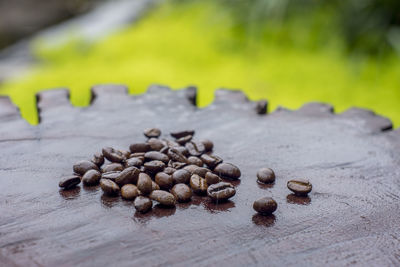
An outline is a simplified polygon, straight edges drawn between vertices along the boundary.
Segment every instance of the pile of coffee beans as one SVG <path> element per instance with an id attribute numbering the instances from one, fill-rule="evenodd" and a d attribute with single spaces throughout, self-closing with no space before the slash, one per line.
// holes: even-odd
<path id="1" fill-rule="evenodd" d="M 130 144 L 129 151 L 115 149 L 111 147 L 104 147 L 101 153 L 95 153 L 92 159 L 77 162 L 73 167 L 74 174 L 61 179 L 59 186 L 65 190 L 73 188 L 81 182 L 86 186 L 95 186 L 99 184 L 105 195 L 120 196 L 127 201 L 134 201 L 134 205 L 137 211 L 143 213 L 150 211 L 154 201 L 165 207 L 173 207 L 178 202 L 189 202 L 193 194 L 202 195 L 207 195 L 215 202 L 225 201 L 232 197 L 236 194 L 236 189 L 229 181 L 238 179 L 241 175 L 239 168 L 232 164 L 224 162 L 221 158 L 212 153 L 214 145 L 211 140 L 195 141 L 193 137 L 196 131 L 192 130 L 177 131 L 169 133 L 174 139 L 161 139 L 161 129 L 151 128 L 143 132 L 148 141 Z"/>

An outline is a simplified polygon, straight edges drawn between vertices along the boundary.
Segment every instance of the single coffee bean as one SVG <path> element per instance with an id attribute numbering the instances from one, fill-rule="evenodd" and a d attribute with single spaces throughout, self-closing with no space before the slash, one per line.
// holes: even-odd
<path id="1" fill-rule="evenodd" d="M 103 179 L 107 179 L 111 180 L 115 182 L 115 180 L 119 177 L 121 172 L 119 171 L 109 171 L 111 172 L 106 172 L 102 174 L 101 178 Z"/>
<path id="2" fill-rule="evenodd" d="M 257 173 L 258 182 L 263 183 L 273 183 L 275 180 L 275 174 L 273 170 L 269 168 L 261 168 Z"/>
<path id="3" fill-rule="evenodd" d="M 221 178 L 217 175 L 209 171 L 209 172 L 206 173 L 205 178 L 208 185 L 216 184 L 217 183 L 221 182 Z"/>
<path id="4" fill-rule="evenodd" d="M 158 172 L 155 177 L 155 182 L 161 187 L 159 188 L 167 190 L 169 189 L 173 186 L 174 182 L 173 178 L 169 175 L 163 172 Z"/>
<path id="5" fill-rule="evenodd" d="M 203 144 L 198 142 L 196 143 L 191 141 L 186 143 L 185 146 L 187 149 L 190 155 L 195 156 L 201 156 L 205 151 L 204 145 Z"/>
<path id="6" fill-rule="evenodd" d="M 143 162 L 140 158 L 136 157 L 132 158 L 130 158 L 126 161 L 125 166 L 128 167 L 138 167 L 142 166 Z"/>
<path id="7" fill-rule="evenodd" d="M 168 164 L 168 166 L 173 168 L 176 169 L 180 169 L 187 165 L 186 163 L 182 162 L 177 162 L 170 160 Z"/>
<path id="8" fill-rule="evenodd" d="M 194 170 L 193 174 L 195 174 L 199 175 L 199 176 L 204 178 L 207 172 L 211 171 L 210 170 L 206 168 L 202 167 L 198 167 L 198 168 Z"/>
<path id="9" fill-rule="evenodd" d="M 223 162 L 223 163 L 218 164 L 214 169 L 214 173 L 218 174 L 220 177 L 234 180 L 238 179 L 241 175 L 239 168 L 232 164 Z"/>
<path id="10" fill-rule="evenodd" d="M 166 167 L 163 172 L 167 174 L 171 175 L 177 170 L 175 168 L 171 167 Z"/>
<path id="11" fill-rule="evenodd" d="M 200 166 L 198 167 L 202 167 L 204 163 L 203 162 L 200 158 L 193 156 L 191 156 L 187 158 L 188 162 L 188 164 Z"/>
<path id="12" fill-rule="evenodd" d="M 171 192 L 174 196 L 178 202 L 189 202 L 192 196 L 192 191 L 186 184 L 180 183 L 175 185 L 174 186 L 171 190 Z"/>
<path id="13" fill-rule="evenodd" d="M 144 160 L 144 156 L 146 152 L 137 152 L 135 153 L 131 153 L 130 158 L 138 158 L 142 160 L 143 162 Z"/>
<path id="14" fill-rule="evenodd" d="M 120 189 L 118 185 L 114 182 L 108 179 L 101 179 L 100 182 L 100 186 L 103 191 L 106 195 L 110 195 L 111 196 L 116 195 L 119 193 Z"/>
<path id="15" fill-rule="evenodd" d="M 156 190 L 160 190 L 160 186 L 156 183 L 153 181 L 152 182 L 152 191 Z"/>
<path id="16" fill-rule="evenodd" d="M 180 183 L 188 184 L 190 180 L 191 174 L 190 172 L 184 169 L 178 169 L 180 170 L 176 170 L 172 175 L 173 182 L 177 184 Z"/>
<path id="17" fill-rule="evenodd" d="M 190 172 L 191 174 L 191 176 L 198 167 L 199 169 L 199 166 L 195 165 L 188 165 L 182 168 Z"/>
<path id="18" fill-rule="evenodd" d="M 88 186 L 93 186 L 99 184 L 100 178 L 101 180 L 101 173 L 98 171 L 93 169 L 88 171 L 83 175 L 82 180 L 83 184 L 87 185 Z"/>
<path id="19" fill-rule="evenodd" d="M 73 170 L 76 174 L 83 175 L 89 170 L 93 169 L 95 170 L 99 170 L 98 166 L 92 162 L 91 161 L 83 160 L 78 162 L 74 165 L 73 166 Z"/>
<path id="20" fill-rule="evenodd" d="M 170 193 L 166 191 L 160 190 L 153 190 L 149 196 L 151 199 L 156 201 L 162 205 L 165 206 L 170 207 L 175 206 L 176 202 L 176 200 L 174 196 Z"/>
<path id="21" fill-rule="evenodd" d="M 149 128 L 144 130 L 144 135 L 149 138 L 158 138 L 161 134 L 161 130 L 157 128 Z"/>
<path id="22" fill-rule="evenodd" d="M 193 174 L 190 179 L 190 186 L 195 194 L 203 195 L 207 193 L 207 190 L 208 186 L 205 179 L 196 174 Z"/>
<path id="23" fill-rule="evenodd" d="M 137 186 L 140 191 L 143 195 L 145 195 L 149 194 L 152 190 L 152 181 L 150 177 L 150 176 L 145 173 L 140 173 L 139 176 L 137 183 Z"/>
<path id="24" fill-rule="evenodd" d="M 91 161 L 99 167 L 101 167 L 104 163 L 104 156 L 100 153 L 98 152 L 94 154 L 92 159 Z"/>
<path id="25" fill-rule="evenodd" d="M 139 191 L 137 187 L 135 185 L 131 184 L 125 184 L 121 189 L 121 196 L 126 200 L 133 200 L 139 195 Z"/>
<path id="26" fill-rule="evenodd" d="M 230 183 L 222 182 L 218 182 L 220 183 L 213 184 L 208 187 L 207 192 L 208 196 L 214 201 L 225 201 L 232 197 L 236 194 L 236 191 L 234 187 Z"/>
<path id="27" fill-rule="evenodd" d="M 181 145 L 185 145 L 187 142 L 191 141 L 193 136 L 192 135 L 189 135 L 182 137 L 176 140 L 177 143 Z"/>
<path id="28" fill-rule="evenodd" d="M 140 172 L 138 168 L 134 167 L 129 167 L 120 172 L 119 176 L 115 179 L 115 182 L 120 186 L 122 186 L 126 184 L 136 184 L 138 180 L 139 174 Z"/>
<path id="29" fill-rule="evenodd" d="M 145 213 L 152 209 L 152 201 L 148 198 L 143 196 L 139 196 L 135 198 L 134 205 L 136 210 L 141 213 Z"/>
<path id="30" fill-rule="evenodd" d="M 108 164 L 104 166 L 103 165 L 102 172 L 104 173 L 114 171 L 122 171 L 124 168 L 122 164 L 118 163 L 111 163 L 109 164 Z"/>
<path id="31" fill-rule="evenodd" d="M 151 138 L 146 142 L 149 144 L 152 151 L 160 151 L 164 146 L 163 142 L 160 140 L 156 138 Z"/>
<path id="32" fill-rule="evenodd" d="M 253 205 L 253 209 L 259 213 L 263 215 L 269 215 L 273 213 L 277 208 L 277 204 L 275 200 L 269 197 L 265 197 L 255 201 Z"/>
<path id="33" fill-rule="evenodd" d="M 150 152 L 146 152 L 144 156 L 146 161 L 158 160 L 164 162 L 164 163 L 168 163 L 169 159 L 170 158 L 166 155 L 160 152 L 156 151 L 148 151 Z"/>
<path id="34" fill-rule="evenodd" d="M 181 131 L 175 131 L 170 133 L 171 136 L 177 139 L 190 135 L 192 136 L 196 133 L 195 132 L 194 130 L 185 130 Z"/>
<path id="35" fill-rule="evenodd" d="M 153 161 L 145 162 L 144 165 L 144 169 L 146 172 L 154 174 L 158 172 L 162 172 L 164 170 L 165 166 L 165 165 L 162 161 L 154 160 Z"/>
<path id="36" fill-rule="evenodd" d="M 304 179 L 295 179 L 297 180 L 292 180 L 288 181 L 287 185 L 288 189 L 295 193 L 296 195 L 301 196 L 307 196 L 308 193 L 311 192 L 312 188 L 312 185 L 308 180 Z"/>
<path id="37" fill-rule="evenodd" d="M 122 150 L 118 150 L 118 152 L 116 152 L 124 157 L 124 160 L 128 159 L 130 157 L 131 153 L 128 151 Z"/>
<path id="38" fill-rule="evenodd" d="M 107 147 L 102 149 L 102 152 L 105 158 L 109 160 L 110 162 L 114 162 L 119 163 L 124 161 L 124 155 L 119 151 L 118 151 L 111 147 Z"/>
<path id="39" fill-rule="evenodd" d="M 200 142 L 204 145 L 204 147 L 206 152 L 212 151 L 213 149 L 214 144 L 213 143 L 211 140 L 205 139 Z"/>
<path id="40" fill-rule="evenodd" d="M 81 182 L 81 180 L 79 176 L 74 175 L 72 176 L 67 176 L 62 178 L 59 183 L 59 187 L 60 187 L 66 190 L 69 189 L 73 188 Z"/>
<path id="41" fill-rule="evenodd" d="M 129 148 L 131 152 L 131 153 L 135 153 L 146 152 L 150 151 L 151 147 L 148 143 L 134 143 L 130 145 Z"/>
<path id="42" fill-rule="evenodd" d="M 170 159 L 176 162 L 187 163 L 188 161 L 188 160 L 178 149 L 174 148 L 170 148 L 168 151 L 168 154 L 167 154 Z"/>
<path id="43" fill-rule="evenodd" d="M 173 147 L 180 152 L 180 153 L 186 157 L 189 156 L 189 153 L 186 147 L 184 146 L 175 146 L 177 147 Z"/>
<path id="44" fill-rule="evenodd" d="M 208 167 L 212 169 L 223 161 L 220 157 L 214 155 L 203 154 L 200 158 Z"/>

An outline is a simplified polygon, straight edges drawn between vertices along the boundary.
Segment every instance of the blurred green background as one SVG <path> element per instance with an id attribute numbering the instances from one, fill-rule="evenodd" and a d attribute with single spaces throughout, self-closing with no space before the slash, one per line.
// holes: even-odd
<path id="1" fill-rule="evenodd" d="M 400 123 L 400 64 L 399 60 L 400 46 L 400 0 L 333 1 L 291 0 L 223 0 L 219 1 L 201 0 L 169 0 L 159 2 L 141 16 L 139 20 L 96 42 L 87 42 L 74 32 L 70 32 L 69 41 L 58 46 L 50 45 L 40 39 L 31 43 L 31 48 L 39 60 L 27 74 L 4 80 L 0 85 L 0 94 L 11 96 L 13 102 L 19 106 L 24 117 L 32 124 L 38 123 L 34 93 L 46 89 L 65 87 L 71 89 L 71 102 L 78 107 L 88 105 L 90 98 L 90 87 L 95 84 L 108 83 L 127 84 L 133 94 L 143 93 L 150 84 L 162 84 L 177 89 L 196 84 L 199 90 L 198 105 L 203 107 L 212 101 L 214 89 L 223 87 L 235 89 L 240 88 L 253 100 L 264 98 L 270 101 L 270 111 L 280 105 L 290 108 L 296 108 L 309 101 L 321 101 L 333 104 L 337 113 L 352 106 L 365 107 L 390 118 L 397 127 Z"/>

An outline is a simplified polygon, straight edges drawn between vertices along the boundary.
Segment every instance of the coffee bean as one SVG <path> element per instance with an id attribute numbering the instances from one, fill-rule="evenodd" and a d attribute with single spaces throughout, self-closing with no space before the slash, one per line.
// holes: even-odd
<path id="1" fill-rule="evenodd" d="M 217 183 L 221 182 L 221 178 L 217 175 L 209 171 L 209 172 L 206 173 L 205 178 L 208 185 L 216 184 Z"/>
<path id="2" fill-rule="evenodd" d="M 81 182 L 81 180 L 79 176 L 72 175 L 74 176 L 67 176 L 62 178 L 59 183 L 59 187 L 60 187 L 66 190 L 69 189 L 73 188 Z"/>
<path id="3" fill-rule="evenodd" d="M 102 152 L 105 158 L 109 160 L 111 162 L 115 162 L 119 163 L 124 161 L 124 157 L 122 153 L 119 151 L 118 151 L 111 147 L 107 147 L 102 149 Z"/>
<path id="4" fill-rule="evenodd" d="M 128 159 L 130 157 L 131 153 L 128 151 L 123 150 L 119 150 L 116 152 L 124 157 L 124 160 Z"/>
<path id="5" fill-rule="evenodd" d="M 151 147 L 148 143 L 134 143 L 130 145 L 129 148 L 131 152 L 131 153 L 135 153 L 146 152 L 150 151 Z"/>
<path id="6" fill-rule="evenodd" d="M 160 151 L 164 146 L 163 142 L 160 140 L 156 138 L 150 138 L 147 142 L 150 146 L 151 150 L 156 151 Z"/>
<path id="7" fill-rule="evenodd" d="M 199 167 L 193 171 L 193 175 L 194 174 L 200 175 L 199 176 L 204 178 L 207 172 L 211 171 L 210 170 L 206 168 L 202 167 Z"/>
<path id="8" fill-rule="evenodd" d="M 236 191 L 234 187 L 230 183 L 222 182 L 218 182 L 220 183 L 213 184 L 208 187 L 207 192 L 208 196 L 214 201 L 225 201 L 232 197 L 236 194 Z"/>
<path id="9" fill-rule="evenodd" d="M 258 182 L 263 183 L 273 183 L 275 180 L 275 174 L 273 170 L 269 168 L 261 168 L 257 173 Z"/>
<path id="10" fill-rule="evenodd" d="M 160 136 L 161 134 L 161 130 L 157 128 L 149 128 L 144 130 L 144 135 L 149 138 L 156 138 Z"/>
<path id="11" fill-rule="evenodd" d="M 190 155 L 195 156 L 201 156 L 205 151 L 204 145 L 202 143 L 188 142 L 185 146 L 187 149 Z"/>
<path id="12" fill-rule="evenodd" d="M 200 142 L 204 145 L 204 147 L 206 152 L 212 151 L 213 149 L 214 144 L 213 143 L 211 140 L 205 139 Z"/>
<path id="13" fill-rule="evenodd" d="M 82 180 L 83 184 L 87 185 L 88 186 L 93 186 L 98 184 L 101 178 L 101 173 L 98 171 L 93 169 L 88 171 L 83 175 Z"/>
<path id="14" fill-rule="evenodd" d="M 170 193 L 166 191 L 160 190 L 153 190 L 149 196 L 151 199 L 156 201 L 162 205 L 165 206 L 170 207 L 175 206 L 176 202 L 176 200 L 174 196 Z"/>
<path id="15" fill-rule="evenodd" d="M 131 184 L 125 184 L 121 189 L 121 196 L 126 200 L 133 200 L 139 195 L 139 191 L 137 187 L 135 185 Z"/>
<path id="16" fill-rule="evenodd" d="M 131 153 L 130 158 L 138 158 L 142 160 L 143 162 L 144 160 L 144 156 L 146 152 L 137 152 L 135 153 Z"/>
<path id="17" fill-rule="evenodd" d="M 168 155 L 170 159 L 176 162 L 187 163 L 188 161 L 188 160 L 178 149 L 174 148 L 170 148 L 168 152 Z"/>
<path id="18" fill-rule="evenodd" d="M 166 190 L 170 189 L 173 186 L 174 182 L 173 178 L 169 175 L 163 172 L 160 172 L 156 174 L 155 178 L 155 182 L 159 185 L 161 189 L 166 189 Z"/>
<path id="19" fill-rule="evenodd" d="M 187 142 L 191 141 L 191 140 L 193 136 L 192 135 L 188 135 L 183 137 L 182 137 L 176 140 L 177 143 L 181 145 L 185 145 Z"/>
<path id="20" fill-rule="evenodd" d="M 180 153 L 186 157 L 189 156 L 189 153 L 186 147 L 182 146 L 175 146 L 177 147 L 173 147 L 180 152 Z"/>
<path id="21" fill-rule="evenodd" d="M 149 211 L 152 207 L 152 201 L 148 198 L 143 196 L 139 196 L 135 198 L 134 205 L 136 210 L 141 213 L 145 213 Z"/>
<path id="22" fill-rule="evenodd" d="M 99 170 L 98 166 L 92 162 L 91 161 L 83 160 L 78 162 L 73 166 L 73 170 L 76 174 L 83 175 L 89 170 L 93 169 L 95 170 Z"/>
<path id="23" fill-rule="evenodd" d="M 171 192 L 174 196 L 178 202 L 189 202 L 192 196 L 192 191 L 186 184 L 180 183 L 175 185 L 174 186 L 171 190 Z"/>
<path id="24" fill-rule="evenodd" d="M 265 197 L 255 201 L 253 205 L 254 210 L 263 215 L 269 215 L 273 213 L 277 208 L 277 204 L 275 200 L 269 197 Z"/>
<path id="25" fill-rule="evenodd" d="M 186 163 L 182 162 L 176 162 L 171 160 L 168 162 L 168 166 L 173 168 L 176 169 L 180 169 L 187 165 Z"/>
<path id="26" fill-rule="evenodd" d="M 202 195 L 206 194 L 208 185 L 207 184 L 205 179 L 196 174 L 193 174 L 190 179 L 190 187 L 192 188 L 193 192 L 197 194 Z"/>
<path id="27" fill-rule="evenodd" d="M 91 161 L 99 167 L 104 164 L 104 156 L 100 153 L 98 152 L 94 154 L 92 159 Z"/>
<path id="28" fill-rule="evenodd" d="M 102 172 L 104 173 L 114 171 L 122 171 L 124 168 L 122 164 L 118 163 L 110 163 L 112 164 L 108 164 L 104 166 L 103 165 Z"/>
<path id="29" fill-rule="evenodd" d="M 128 167 L 138 167 L 142 166 L 143 162 L 140 158 L 136 157 L 132 158 L 131 158 L 126 161 L 125 166 Z"/>
<path id="30" fill-rule="evenodd" d="M 164 162 L 164 163 L 168 163 L 169 159 L 170 158 L 166 155 L 160 152 L 156 151 L 148 151 L 150 152 L 146 152 L 144 156 L 146 161 L 158 160 Z"/>
<path id="31" fill-rule="evenodd" d="M 129 167 L 125 169 L 124 169 L 115 180 L 116 183 L 120 186 L 122 186 L 126 184 L 136 184 L 138 180 L 139 174 L 140 172 L 138 168 L 134 167 Z"/>
<path id="32" fill-rule="evenodd" d="M 162 172 L 165 167 L 165 165 L 162 161 L 154 160 L 152 161 L 151 161 L 144 163 L 144 168 L 146 172 L 154 174 L 158 172 Z"/>
<path id="33" fill-rule="evenodd" d="M 111 172 L 106 172 L 102 174 L 101 178 L 104 179 L 108 179 L 114 181 L 119 177 L 121 172 L 119 171 L 109 171 Z"/>
<path id="34" fill-rule="evenodd" d="M 238 179 L 241 175 L 239 168 L 232 164 L 223 162 L 223 163 L 218 164 L 214 169 L 214 173 L 218 174 L 220 177 L 234 180 Z"/>
<path id="35" fill-rule="evenodd" d="M 181 145 L 175 141 L 166 139 L 164 139 L 165 142 L 167 147 L 170 148 L 174 147 L 178 147 Z"/>
<path id="36" fill-rule="evenodd" d="M 223 160 L 219 157 L 214 155 L 202 154 L 200 158 L 204 163 L 205 164 L 211 169 L 212 169 L 217 165 L 221 163 L 222 163 Z"/>
<path id="37" fill-rule="evenodd" d="M 171 175 L 177 170 L 175 168 L 171 167 L 166 167 L 163 172 L 167 174 Z"/>
<path id="38" fill-rule="evenodd" d="M 101 179 L 100 182 L 100 186 L 104 193 L 107 195 L 113 196 L 114 195 L 118 195 L 120 189 L 118 185 L 114 182 L 108 179 Z"/>
<path id="39" fill-rule="evenodd" d="M 200 167 L 196 165 L 188 165 L 183 168 L 184 169 L 188 171 L 192 174 L 193 174 L 196 169 Z"/>
<path id="40" fill-rule="evenodd" d="M 194 130 L 185 130 L 181 131 L 175 131 L 170 133 L 171 136 L 177 139 L 190 135 L 192 135 L 193 136 L 195 132 Z"/>
<path id="41" fill-rule="evenodd" d="M 153 181 L 152 182 L 152 191 L 156 190 L 160 190 L 160 186 L 156 183 Z"/>
<path id="42" fill-rule="evenodd" d="M 201 167 L 203 166 L 203 161 L 199 158 L 194 156 L 191 156 L 187 158 L 188 162 L 188 164 L 200 166 L 198 167 Z"/>
<path id="43" fill-rule="evenodd" d="M 184 169 L 182 169 L 175 171 L 172 175 L 172 179 L 175 181 L 173 182 L 177 184 L 179 183 L 183 183 L 188 184 L 190 180 L 191 174 L 190 172 Z"/>
<path id="44" fill-rule="evenodd" d="M 150 177 L 150 176 L 145 173 L 140 173 L 139 176 L 137 183 L 137 186 L 141 193 L 145 195 L 149 194 L 152 190 L 152 181 Z"/>
<path id="45" fill-rule="evenodd" d="M 304 179 L 295 179 L 297 180 L 292 180 L 288 181 L 287 185 L 288 189 L 295 193 L 296 195 L 301 196 L 307 196 L 308 193 L 311 192 L 312 188 L 312 185 L 308 180 Z"/>

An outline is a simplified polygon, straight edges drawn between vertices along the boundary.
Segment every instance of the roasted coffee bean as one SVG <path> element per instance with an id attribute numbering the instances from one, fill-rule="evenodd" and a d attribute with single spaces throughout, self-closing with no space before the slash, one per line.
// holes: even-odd
<path id="1" fill-rule="evenodd" d="M 104 193 L 107 195 L 113 196 L 114 195 L 118 195 L 118 194 L 120 190 L 119 186 L 114 182 L 108 179 L 101 179 L 100 182 L 100 186 Z"/>
<path id="2" fill-rule="evenodd" d="M 220 177 L 234 180 L 238 179 L 241 175 L 239 168 L 232 164 L 223 162 L 223 163 L 218 164 L 214 169 L 214 173 L 218 174 Z"/>
<path id="3" fill-rule="evenodd" d="M 273 183 L 275 180 L 275 174 L 273 170 L 269 168 L 261 168 L 257 173 L 258 182 L 263 183 Z"/>
<path id="4" fill-rule="evenodd" d="M 95 170 L 99 170 L 98 166 L 92 162 L 91 161 L 83 160 L 78 162 L 74 165 L 73 166 L 73 170 L 76 174 L 83 175 L 89 170 L 93 169 Z"/>
<path id="5" fill-rule="evenodd" d="M 171 167 L 166 167 L 163 172 L 167 174 L 171 175 L 177 170 L 175 168 Z"/>
<path id="6" fill-rule="evenodd" d="M 108 179 L 114 181 L 118 178 L 121 172 L 119 171 L 109 171 L 111 172 L 106 172 L 102 174 L 101 178 L 104 179 Z"/>
<path id="7" fill-rule="evenodd" d="M 142 166 L 143 162 L 140 158 L 136 157 L 132 158 L 131 158 L 126 161 L 125 166 L 128 167 L 138 167 Z"/>
<path id="8" fill-rule="evenodd" d="M 128 151 L 123 150 L 119 150 L 117 153 L 122 155 L 124 157 L 124 161 L 125 160 L 129 158 L 131 153 Z"/>
<path id="9" fill-rule="evenodd" d="M 204 163 L 203 162 L 200 158 L 193 156 L 191 156 L 187 158 L 188 162 L 188 164 L 200 166 L 198 167 L 202 167 Z"/>
<path id="10" fill-rule="evenodd" d="M 160 152 L 156 151 L 148 151 L 150 152 L 146 152 L 144 156 L 146 161 L 158 160 L 164 162 L 164 163 L 168 163 L 169 159 L 170 158 L 166 155 Z"/>
<path id="11" fill-rule="evenodd" d="M 141 213 L 145 213 L 152 209 L 152 201 L 148 198 L 143 196 L 139 196 L 135 198 L 134 205 L 136 210 Z"/>
<path id="12" fill-rule="evenodd" d="M 66 190 L 69 189 L 73 188 L 81 182 L 81 180 L 79 176 L 71 175 L 73 176 L 67 176 L 62 178 L 59 183 L 59 187 L 60 187 Z"/>
<path id="13" fill-rule="evenodd" d="M 187 142 L 185 146 L 187 149 L 190 155 L 195 156 L 201 156 L 205 151 L 204 145 L 202 143 L 196 142 L 198 143 L 192 142 Z"/>
<path id="14" fill-rule="evenodd" d="M 217 183 L 221 182 L 221 178 L 217 175 L 209 171 L 209 172 L 206 173 L 205 178 L 208 185 L 216 184 Z"/>
<path id="15" fill-rule="evenodd" d="M 135 153 L 146 152 L 150 151 L 151 147 L 148 143 L 134 143 L 129 146 L 129 148 L 131 152 L 131 153 Z"/>
<path id="16" fill-rule="evenodd" d="M 160 190 L 160 186 L 156 183 L 153 181 L 152 182 L 152 191 L 156 190 Z"/>
<path id="17" fill-rule="evenodd" d="M 191 174 L 191 176 L 198 167 L 199 169 L 199 166 L 195 165 L 188 165 L 182 168 L 190 172 Z"/>
<path id="18" fill-rule="evenodd" d="M 161 204 L 161 205 L 170 207 L 175 206 L 176 202 L 176 200 L 174 196 L 170 193 L 166 191 L 160 190 L 153 190 L 149 196 L 151 199 L 156 201 Z"/>
<path id="19" fill-rule="evenodd" d="M 206 194 L 208 186 L 205 179 L 196 174 L 193 174 L 190 179 L 190 187 L 192 188 L 193 192 L 197 194 L 202 195 Z"/>
<path id="20" fill-rule="evenodd" d="M 151 149 L 151 150 L 156 151 L 160 151 L 164 146 L 163 142 L 160 140 L 156 138 L 151 138 L 146 142 L 150 145 Z"/>
<path id="21" fill-rule="evenodd" d="M 144 156 L 146 152 L 137 152 L 135 153 L 131 153 L 130 158 L 138 158 L 144 161 Z"/>
<path id="22" fill-rule="evenodd" d="M 208 187 L 207 192 L 208 196 L 214 201 L 225 201 L 232 197 L 236 194 L 236 191 L 234 187 L 230 183 L 222 182 L 218 182 L 220 183 L 213 184 Z"/>
<path id="23" fill-rule="evenodd" d="M 193 175 L 194 174 L 200 175 L 199 176 L 204 178 L 207 172 L 211 171 L 210 170 L 206 168 L 202 167 L 199 167 L 193 171 Z"/>
<path id="24" fill-rule="evenodd" d="M 180 146 L 177 142 L 172 140 L 164 139 L 165 142 L 167 147 L 169 148 L 174 147 L 178 147 Z"/>
<path id="25" fill-rule="evenodd" d="M 92 159 L 91 161 L 99 167 L 101 167 L 104 163 L 104 156 L 100 153 L 98 152 L 94 154 Z"/>
<path id="26" fill-rule="evenodd" d="M 168 155 L 170 159 L 176 162 L 178 162 L 187 163 L 188 161 L 187 159 L 178 149 L 174 148 L 170 148 L 168 152 Z"/>
<path id="27" fill-rule="evenodd" d="M 154 160 L 153 161 L 145 162 L 144 165 L 144 170 L 147 172 L 154 174 L 158 172 L 162 172 L 164 170 L 165 166 L 165 165 L 162 161 Z"/>
<path id="28" fill-rule="evenodd" d="M 179 169 L 181 170 L 177 170 L 172 174 L 172 178 L 174 182 L 174 183 L 178 184 L 179 183 L 183 183 L 188 184 L 190 180 L 191 174 L 190 172 L 184 169 Z"/>
<path id="29" fill-rule="evenodd" d="M 223 160 L 219 157 L 214 155 L 203 154 L 200 158 L 204 163 L 205 164 L 211 169 L 216 168 L 214 167 L 221 163 L 222 163 Z"/>
<path id="30" fill-rule="evenodd" d="M 204 145 L 204 147 L 206 152 L 212 151 L 213 149 L 214 144 L 213 143 L 211 140 L 205 139 L 200 142 Z"/>
<path id="31" fill-rule="evenodd" d="M 149 138 L 158 138 L 161 134 L 161 130 L 157 128 L 149 128 L 144 130 L 144 135 Z"/>
<path id="32" fill-rule="evenodd" d="M 255 201 L 253 205 L 254 210 L 263 215 L 269 215 L 273 213 L 277 208 L 277 204 L 275 200 L 269 197 L 265 197 Z"/>
<path id="33" fill-rule="evenodd" d="M 101 174 L 99 171 L 95 170 L 89 170 L 83 175 L 82 180 L 83 184 L 87 185 L 88 186 L 93 186 L 99 184 L 99 182 L 101 178 Z"/>
<path id="34" fill-rule="evenodd" d="M 292 180 L 288 181 L 287 185 L 288 189 L 295 193 L 296 195 L 301 196 L 307 196 L 308 193 L 311 192 L 312 188 L 312 185 L 308 180 L 304 179 L 295 179 L 297 180 Z"/>
<path id="35" fill-rule="evenodd" d="M 111 162 L 115 162 L 119 163 L 124 161 L 124 157 L 122 153 L 119 151 L 118 151 L 111 147 L 107 147 L 102 149 L 102 152 L 105 158 L 109 160 Z"/>
<path id="36" fill-rule="evenodd" d="M 118 163 L 110 163 L 112 164 L 108 164 L 104 166 L 103 165 L 102 172 L 104 173 L 114 171 L 122 171 L 124 168 L 122 164 Z"/>
<path id="37" fill-rule="evenodd" d="M 131 184 L 125 184 L 121 189 L 121 196 L 126 200 L 133 200 L 139 195 L 139 191 L 137 187 L 135 185 Z"/>
<path id="38" fill-rule="evenodd" d="M 191 141 L 193 136 L 192 135 L 189 135 L 182 137 L 176 140 L 177 143 L 181 145 L 185 145 L 187 142 Z"/>
<path id="39" fill-rule="evenodd" d="M 195 133 L 195 131 L 193 130 L 182 130 L 184 131 L 179 131 L 171 132 L 170 135 L 175 138 L 178 139 L 189 135 L 193 136 Z"/>
<path id="40" fill-rule="evenodd" d="M 169 175 L 163 172 L 158 172 L 155 177 L 155 182 L 161 187 L 159 188 L 167 190 L 169 189 L 173 186 L 174 182 L 173 178 Z"/>
<path id="41" fill-rule="evenodd" d="M 186 147 L 182 146 L 175 146 L 177 147 L 173 147 L 180 152 L 180 153 L 186 157 L 189 156 L 189 153 Z"/>
<path id="42" fill-rule="evenodd" d="M 115 182 L 120 186 L 122 186 L 126 184 L 136 184 L 138 180 L 139 174 L 140 172 L 138 168 L 134 167 L 129 167 L 120 172 L 119 176 L 115 179 Z"/>
<path id="43" fill-rule="evenodd" d="M 176 169 L 180 169 L 187 165 L 186 163 L 182 162 L 176 162 L 171 160 L 168 162 L 168 166 L 173 168 Z"/>
<path id="44" fill-rule="evenodd" d="M 143 195 L 145 195 L 149 194 L 152 190 L 152 181 L 150 177 L 150 176 L 145 173 L 140 173 L 139 176 L 137 183 L 137 186 L 140 191 Z"/>
<path id="45" fill-rule="evenodd" d="M 189 202 L 192 196 L 192 191 L 186 184 L 180 183 L 175 185 L 174 186 L 171 190 L 171 192 L 174 196 L 178 202 Z"/>

